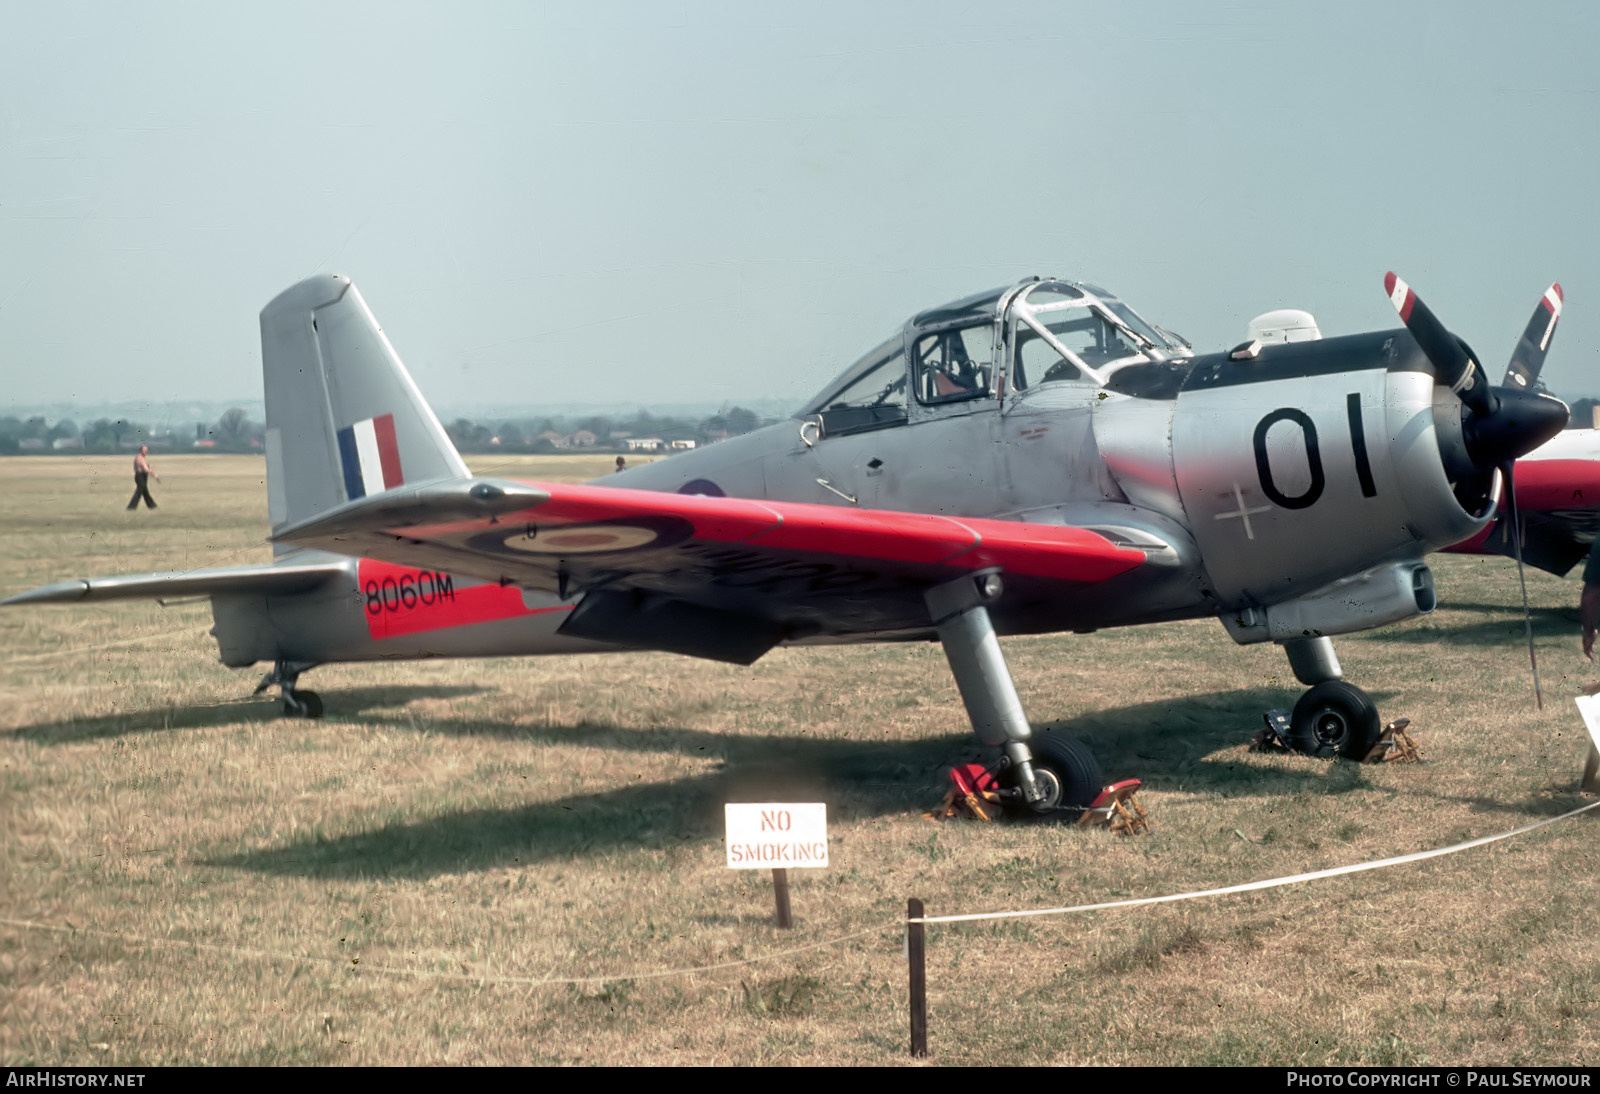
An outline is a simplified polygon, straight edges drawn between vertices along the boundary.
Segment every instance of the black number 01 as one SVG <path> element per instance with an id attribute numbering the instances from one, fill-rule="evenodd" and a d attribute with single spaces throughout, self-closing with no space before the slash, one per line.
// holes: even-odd
<path id="1" fill-rule="evenodd" d="M 1316 427 L 1310 417 L 1301 410 L 1293 408 L 1279 408 L 1266 415 L 1258 424 L 1253 435 L 1253 446 L 1259 480 L 1263 493 L 1279 506 L 1293 510 L 1308 508 L 1320 498 L 1326 484 Z M 1304 493 L 1296 496 L 1288 496 L 1278 489 L 1273 478 L 1266 446 L 1267 434 L 1273 425 L 1285 421 L 1295 423 L 1303 432 L 1311 481 Z M 1359 394 L 1352 393 L 1347 396 L 1347 415 L 1358 480 L 1364 498 L 1377 496 L 1365 439 Z"/>

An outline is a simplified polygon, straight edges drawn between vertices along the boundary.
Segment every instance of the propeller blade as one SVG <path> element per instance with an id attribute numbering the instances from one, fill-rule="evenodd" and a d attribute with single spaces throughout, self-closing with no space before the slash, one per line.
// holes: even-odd
<path id="1" fill-rule="evenodd" d="M 1530 608 L 1521 548 L 1522 536 L 1514 483 L 1514 464 L 1508 461 L 1502 468 L 1502 477 L 1505 485 L 1506 499 L 1509 507 L 1510 533 L 1520 581 L 1527 641 L 1537 709 L 1542 710 L 1542 692 L 1539 679 Z"/>
<path id="2" fill-rule="evenodd" d="M 1495 413 L 1497 405 L 1484 374 L 1462 342 L 1449 332 L 1406 282 L 1390 271 L 1385 277 L 1385 289 L 1404 324 L 1435 368 L 1438 376 L 1476 415 L 1487 416 Z"/>
<path id="3" fill-rule="evenodd" d="M 1551 339 L 1561 314 L 1563 303 L 1563 292 L 1559 283 L 1553 283 L 1540 299 L 1526 328 L 1513 351 L 1503 384 L 1508 387 L 1514 386 L 1525 389 L 1534 387 L 1542 369 Z"/>

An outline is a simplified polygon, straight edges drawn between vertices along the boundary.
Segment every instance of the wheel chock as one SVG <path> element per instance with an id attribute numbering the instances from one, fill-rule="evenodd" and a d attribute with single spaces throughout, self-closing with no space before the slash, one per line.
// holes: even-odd
<path id="1" fill-rule="evenodd" d="M 1396 762 L 1422 762 L 1420 751 L 1414 742 L 1405 731 L 1409 723 L 1409 718 L 1400 718 L 1386 724 L 1377 741 L 1362 762 L 1367 763 Z"/>
<path id="2" fill-rule="evenodd" d="M 1271 752 L 1288 753 L 1294 751 L 1289 744 L 1290 716 L 1286 711 L 1274 709 L 1264 712 L 1265 727 L 1257 732 L 1248 750 L 1254 752 Z"/>
<path id="3" fill-rule="evenodd" d="M 1396 762 L 1423 762 L 1423 758 L 1415 742 L 1405 731 L 1410 722 L 1409 718 L 1400 718 L 1387 723 L 1380 732 L 1380 736 L 1361 762 L 1367 763 Z M 1248 751 L 1302 754 L 1290 742 L 1290 716 L 1283 710 L 1269 710 L 1264 713 L 1265 727 L 1257 732 Z"/>
<path id="4" fill-rule="evenodd" d="M 1083 811 L 1078 820 L 1078 825 L 1107 827 L 1115 834 L 1127 836 L 1143 834 L 1149 831 L 1147 812 L 1136 799 L 1135 794 L 1142 784 L 1140 779 L 1128 779 L 1106 786 L 1098 797 Z"/>
<path id="5" fill-rule="evenodd" d="M 926 819 L 941 820 L 962 817 L 969 817 L 985 822 L 993 822 L 1001 811 L 999 785 L 992 773 L 981 764 L 971 763 L 950 769 L 948 773 L 953 785 L 946 793 L 940 805 L 935 811 L 923 814 Z"/>

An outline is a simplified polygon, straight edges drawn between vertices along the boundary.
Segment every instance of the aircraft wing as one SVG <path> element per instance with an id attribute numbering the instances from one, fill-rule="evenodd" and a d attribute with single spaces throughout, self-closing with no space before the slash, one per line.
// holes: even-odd
<path id="1" fill-rule="evenodd" d="M 1524 523 L 1524 557 L 1533 566 L 1563 576 L 1587 556 L 1600 526 L 1600 463 L 1593 459 L 1557 458 L 1516 462 L 1514 469 L 1517 504 Z M 1511 554 L 1509 545 L 1495 548 Z M 1580 434 L 1579 441 L 1589 440 Z"/>
<path id="2" fill-rule="evenodd" d="M 302 564 L 266 564 L 59 581 L 0 601 L 0 606 L 30 603 L 75 603 L 84 601 L 145 598 L 165 600 L 216 594 L 286 594 L 306 591 L 349 571 L 347 564 L 334 560 Z"/>
<path id="3" fill-rule="evenodd" d="M 998 566 L 1017 595 L 1039 599 L 1070 597 L 1072 590 L 1111 579 L 1143 564 L 1146 554 L 1090 530 L 1052 525 L 720 497 L 691 496 L 612 487 L 470 479 L 399 488 L 355 501 L 278 531 L 276 540 L 574 596 L 583 594 L 561 633 L 624 645 L 748 663 L 782 640 L 928 630 L 933 625 L 922 594 L 967 572 Z"/>
<path id="4" fill-rule="evenodd" d="M 1596 446 L 1593 431 L 1566 431 L 1546 447 L 1556 451 L 1548 458 L 1518 460 L 1514 466 L 1516 498 L 1523 529 L 1521 548 L 1525 563 L 1563 577 L 1588 556 L 1600 527 L 1600 453 L 1590 452 Z M 1506 517 L 1507 511 L 1503 506 L 1500 518 L 1458 549 L 1473 552 L 1496 552 L 1511 557 L 1515 552 Z"/>

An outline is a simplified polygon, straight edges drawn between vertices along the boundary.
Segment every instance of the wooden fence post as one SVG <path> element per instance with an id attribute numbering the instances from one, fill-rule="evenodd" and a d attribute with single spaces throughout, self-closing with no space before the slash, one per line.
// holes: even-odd
<path id="1" fill-rule="evenodd" d="M 925 970 L 925 926 L 920 920 L 925 914 L 923 902 L 915 897 L 908 900 L 907 925 L 907 955 L 909 966 L 910 1006 L 910 1054 L 916 1058 L 927 1057 L 926 975 Z"/>

